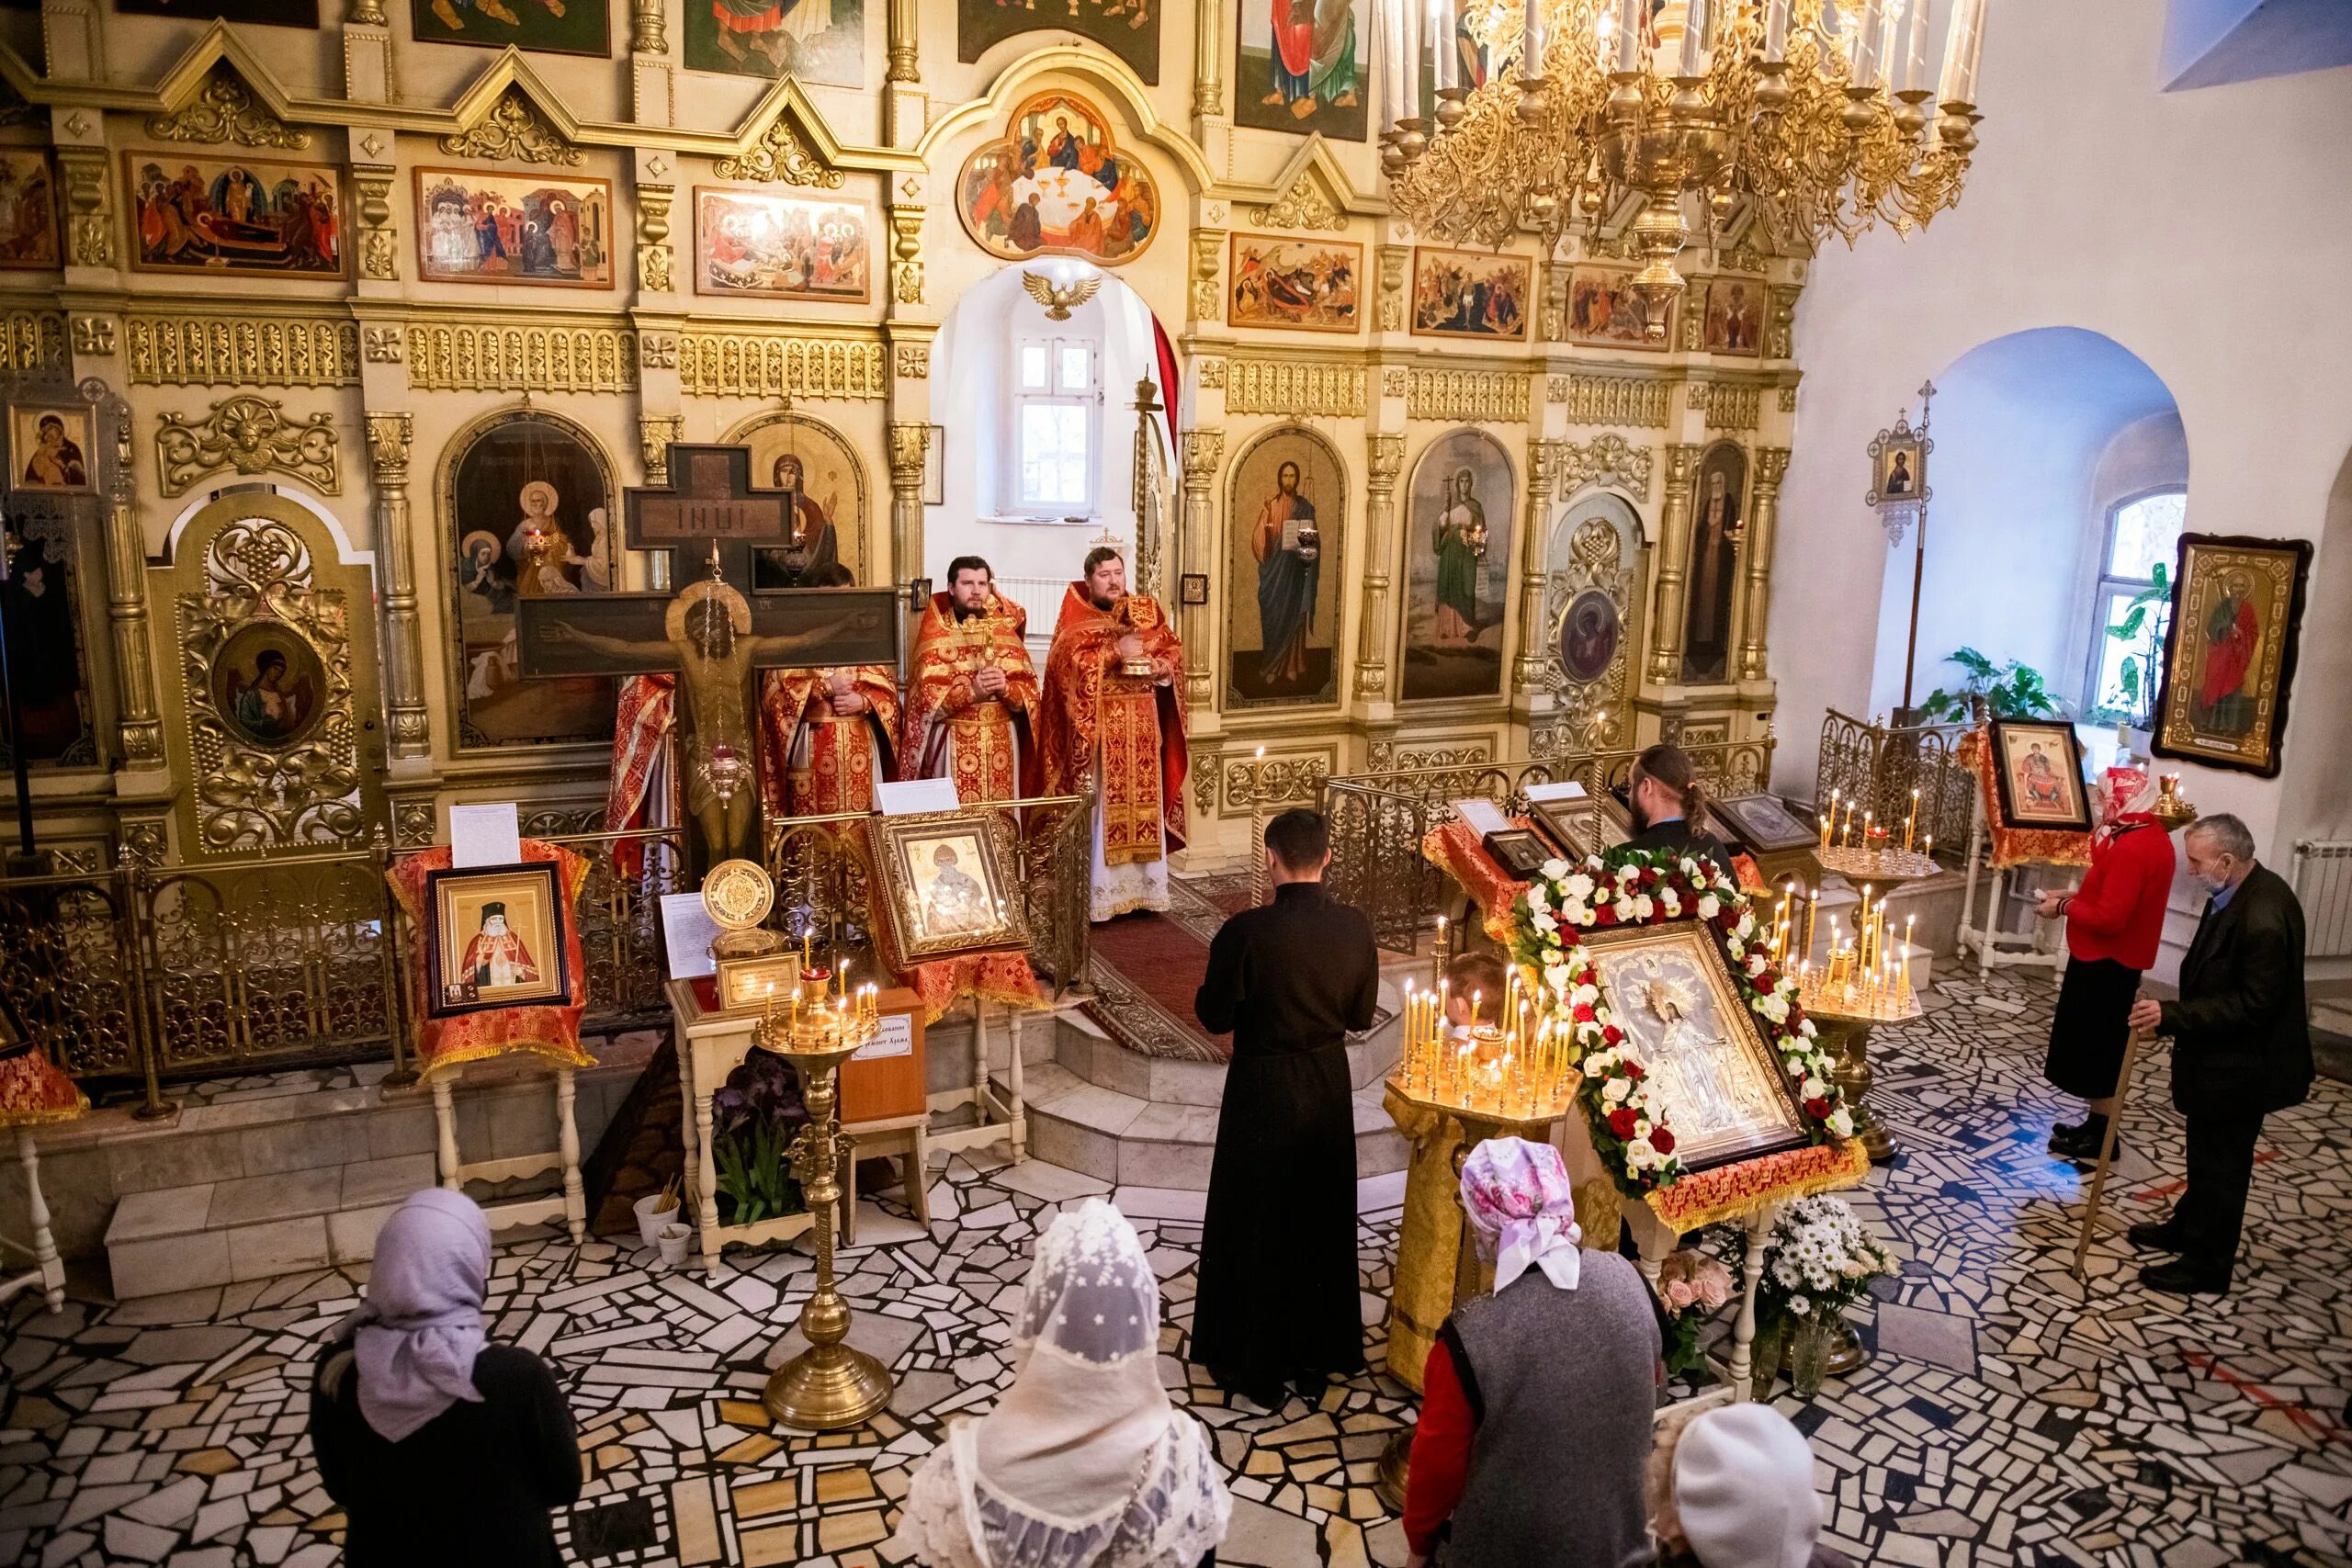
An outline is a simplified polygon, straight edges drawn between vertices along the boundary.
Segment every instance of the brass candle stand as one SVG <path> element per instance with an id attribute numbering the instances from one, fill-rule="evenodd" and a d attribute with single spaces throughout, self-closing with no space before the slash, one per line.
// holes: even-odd
<path id="1" fill-rule="evenodd" d="M 772 994 L 752 1043 L 791 1061 L 799 1077 L 808 1121 L 795 1139 L 790 1156 L 813 1220 L 817 1288 L 798 1317 L 807 1348 L 771 1374 L 763 1400 L 769 1416 L 782 1425 L 814 1432 L 861 1427 L 888 1402 L 895 1387 L 890 1374 L 879 1359 L 845 1344 L 853 1311 L 837 1292 L 834 1275 L 835 1213 L 842 1193 L 838 1174 L 842 1161 L 853 1155 L 853 1141 L 842 1131 L 837 1113 L 839 1066 L 876 1037 L 879 1027 L 875 989 L 870 984 L 849 995 L 828 995 L 832 971 L 804 968 L 803 987 L 814 983 L 817 999 L 808 1002 L 797 988 L 783 1013 L 777 1010 Z"/>

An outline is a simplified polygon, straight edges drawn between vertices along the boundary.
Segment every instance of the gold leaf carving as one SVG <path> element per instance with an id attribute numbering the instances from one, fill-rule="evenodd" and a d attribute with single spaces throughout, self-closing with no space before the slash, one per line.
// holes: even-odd
<path id="1" fill-rule="evenodd" d="M 1567 401 L 1569 423 L 1609 424 L 1664 429 L 1669 423 L 1671 384 L 1666 380 L 1634 377 L 1613 377 L 1578 374 L 1568 377 Z"/>
<path id="2" fill-rule="evenodd" d="M 722 158 L 714 164 L 713 174 L 719 179 L 781 183 L 799 186 L 838 190 L 844 185 L 845 174 L 830 166 L 802 143 L 780 110 L 760 135 L 753 146 L 741 153 Z"/>
<path id="3" fill-rule="evenodd" d="M 1333 765 L 1328 753 L 1287 758 L 1249 759 L 1227 759 L 1222 773 L 1226 811 L 1250 810 L 1255 807 L 1313 802 Z"/>
<path id="4" fill-rule="evenodd" d="M 1560 498 L 1565 500 L 1589 484 L 1615 484 L 1644 502 L 1649 497 L 1655 454 L 1650 447 L 1632 446 L 1623 436 L 1605 432 L 1585 445 L 1565 442 L 1560 448 Z"/>
<path id="5" fill-rule="evenodd" d="M 438 146 L 446 155 L 574 166 L 582 162 L 582 152 L 564 140 L 519 90 L 510 87 L 483 118 L 457 132 L 441 138 Z"/>
<path id="6" fill-rule="evenodd" d="M 420 390 L 507 390 L 605 392 L 632 389 L 638 383 L 636 333 L 609 326 L 502 325 L 469 322 L 412 323 L 407 331 L 410 386 Z"/>
<path id="7" fill-rule="evenodd" d="M 248 85 L 225 63 L 217 65 L 195 98 L 172 113 L 151 116 L 144 126 L 148 136 L 163 141 L 200 144 L 232 143 L 247 147 L 300 150 L 310 148 L 312 139 L 310 132 L 291 130 L 257 102 Z"/>
<path id="8" fill-rule="evenodd" d="M 889 380 L 881 343 L 745 332 L 689 332 L 683 336 L 679 370 L 682 393 L 692 396 L 791 397 L 849 400 L 881 399 L 888 394 Z"/>
<path id="9" fill-rule="evenodd" d="M 161 491 L 165 497 L 182 495 L 204 476 L 230 469 L 249 476 L 275 470 L 300 479 L 327 495 L 339 494 L 338 438 L 330 414 L 317 412 L 300 423 L 289 423 L 277 401 L 256 396 L 238 396 L 215 404 L 203 421 L 191 421 L 168 412 L 160 414 L 156 440 Z"/>
<path id="10" fill-rule="evenodd" d="M 1347 217 L 1311 168 L 1302 171 L 1296 179 L 1273 203 L 1250 209 L 1249 215 L 1254 223 L 1267 227 L 1339 231 L 1347 228 Z"/>
<path id="11" fill-rule="evenodd" d="M 66 364 L 65 319 L 62 312 L 51 310 L 12 310 L 0 314 L 0 370 L 14 372 L 62 367 Z"/>
<path id="12" fill-rule="evenodd" d="M 1530 403 L 1530 378 L 1520 372 L 1414 368 L 1407 389 L 1408 419 L 1483 422 L 1523 422 L 1527 419 Z"/>
<path id="13" fill-rule="evenodd" d="M 357 323 L 320 319 L 233 318 L 207 314 L 181 316 L 133 316 L 128 322 L 130 372 L 133 384 L 332 387 L 356 384 L 360 380 Z"/>
<path id="14" fill-rule="evenodd" d="M 1333 417 L 1363 416 L 1366 408 L 1367 371 L 1363 367 L 1302 362 L 1292 358 L 1234 357 L 1226 368 L 1226 412 L 1238 414 L 1273 413 Z"/>
<path id="15" fill-rule="evenodd" d="M 1713 382 L 1707 384 L 1706 423 L 1709 428 L 1747 431 L 1758 428 L 1762 388 L 1755 384 Z"/>

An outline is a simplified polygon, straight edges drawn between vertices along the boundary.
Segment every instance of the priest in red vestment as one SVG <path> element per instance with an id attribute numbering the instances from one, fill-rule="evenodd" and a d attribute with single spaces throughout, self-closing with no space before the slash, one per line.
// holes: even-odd
<path id="1" fill-rule="evenodd" d="M 1162 607 L 1148 596 L 1128 593 L 1124 561 L 1115 549 L 1099 546 L 1085 557 L 1084 578 L 1069 586 L 1049 654 L 1044 693 L 1041 747 L 1047 794 L 1078 793 L 1091 777 L 1101 790 L 1093 839 L 1091 915 L 1098 922 L 1135 909 L 1168 908 L 1167 855 L 1185 843 L 1183 785 L 1188 764 L 1181 690 L 1182 649 Z"/>
<path id="2" fill-rule="evenodd" d="M 769 671 L 763 673 L 760 709 L 763 803 L 770 818 L 869 812 L 874 807 L 876 784 L 892 779 L 899 703 L 893 671 L 884 664 Z"/>
<path id="3" fill-rule="evenodd" d="M 1024 641 L 1026 610 L 995 592 L 989 566 L 978 556 L 963 556 L 949 563 L 946 592 L 934 593 L 917 631 L 899 748 L 899 763 L 906 779 L 950 777 L 964 803 L 1014 799 L 1036 786 L 1040 685 Z"/>

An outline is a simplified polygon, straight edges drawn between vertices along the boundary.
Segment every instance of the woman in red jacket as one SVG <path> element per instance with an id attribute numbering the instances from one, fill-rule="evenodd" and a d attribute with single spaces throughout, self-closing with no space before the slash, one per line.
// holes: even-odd
<path id="1" fill-rule="evenodd" d="M 2168 832 L 2150 812 L 2158 790 L 2143 768 L 2110 768 L 2099 795 L 2102 824 L 2094 835 L 2091 863 L 2078 888 L 2041 893 L 2038 912 L 2065 918 L 2068 957 L 2049 1041 L 2044 1077 L 2058 1090 L 2085 1100 L 2087 1114 L 2081 1123 L 2054 1125 L 2048 1146 L 2052 1154 L 2080 1164 L 2095 1161 L 2116 1102 L 2115 1095 L 2128 1033 L 2126 1019 L 2143 973 L 2155 960 L 2177 860 Z"/>

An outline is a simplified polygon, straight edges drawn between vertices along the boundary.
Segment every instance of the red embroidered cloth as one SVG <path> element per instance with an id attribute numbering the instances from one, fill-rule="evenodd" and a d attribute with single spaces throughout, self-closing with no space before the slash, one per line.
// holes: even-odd
<path id="1" fill-rule="evenodd" d="M 1998 791 L 1986 729 L 1978 728 L 1962 737 L 1957 757 L 1976 774 L 1989 841 L 1991 869 L 2001 870 L 2026 863 L 2088 865 L 2091 854 L 2091 835 L 2087 832 L 2043 829 L 2014 829 L 2002 825 Z"/>
<path id="2" fill-rule="evenodd" d="M 427 874 L 449 867 L 452 851 L 444 845 L 404 859 L 387 873 L 387 882 L 420 939 L 414 944 L 410 965 L 418 1071 L 426 1077 L 450 1066 L 516 1052 L 536 1054 L 561 1066 L 583 1067 L 596 1065 L 579 1042 L 587 1002 L 584 959 L 576 914 L 577 898 L 589 873 L 589 863 L 576 852 L 540 840 L 524 838 L 520 843 L 523 863 L 554 862 L 563 891 L 566 961 L 571 980 L 568 1003 L 500 1008 L 438 1020 L 426 1017 L 427 972 L 424 944 L 424 894 Z"/>
<path id="3" fill-rule="evenodd" d="M 1508 952 L 1514 926 L 1511 908 L 1529 884 L 1515 880 L 1486 852 L 1476 830 L 1458 819 L 1442 824 L 1426 834 L 1422 846 L 1423 857 L 1453 876 L 1482 911 L 1486 931 Z M 1524 818 L 1514 819 L 1514 826 L 1531 827 Z"/>
<path id="4" fill-rule="evenodd" d="M 1049 1006 L 1024 953 L 1001 953 L 907 964 L 896 951 L 889 919 L 880 901 L 888 896 L 878 876 L 867 876 L 869 905 L 867 918 L 878 961 L 921 998 L 925 1026 L 934 1023 L 955 1002 L 966 997 L 996 1000 L 1022 1009 L 1041 1010 Z M 855 833 L 872 865 L 871 840 L 865 823 L 844 825 Z"/>
<path id="5" fill-rule="evenodd" d="M 1844 1140 L 1785 1151 L 1700 1172 L 1684 1172 L 1669 1185 L 1648 1192 L 1645 1199 L 1654 1214 L 1678 1235 L 1753 1214 L 1767 1206 L 1821 1192 L 1861 1185 L 1871 1168 L 1868 1152 L 1858 1140 Z"/>

